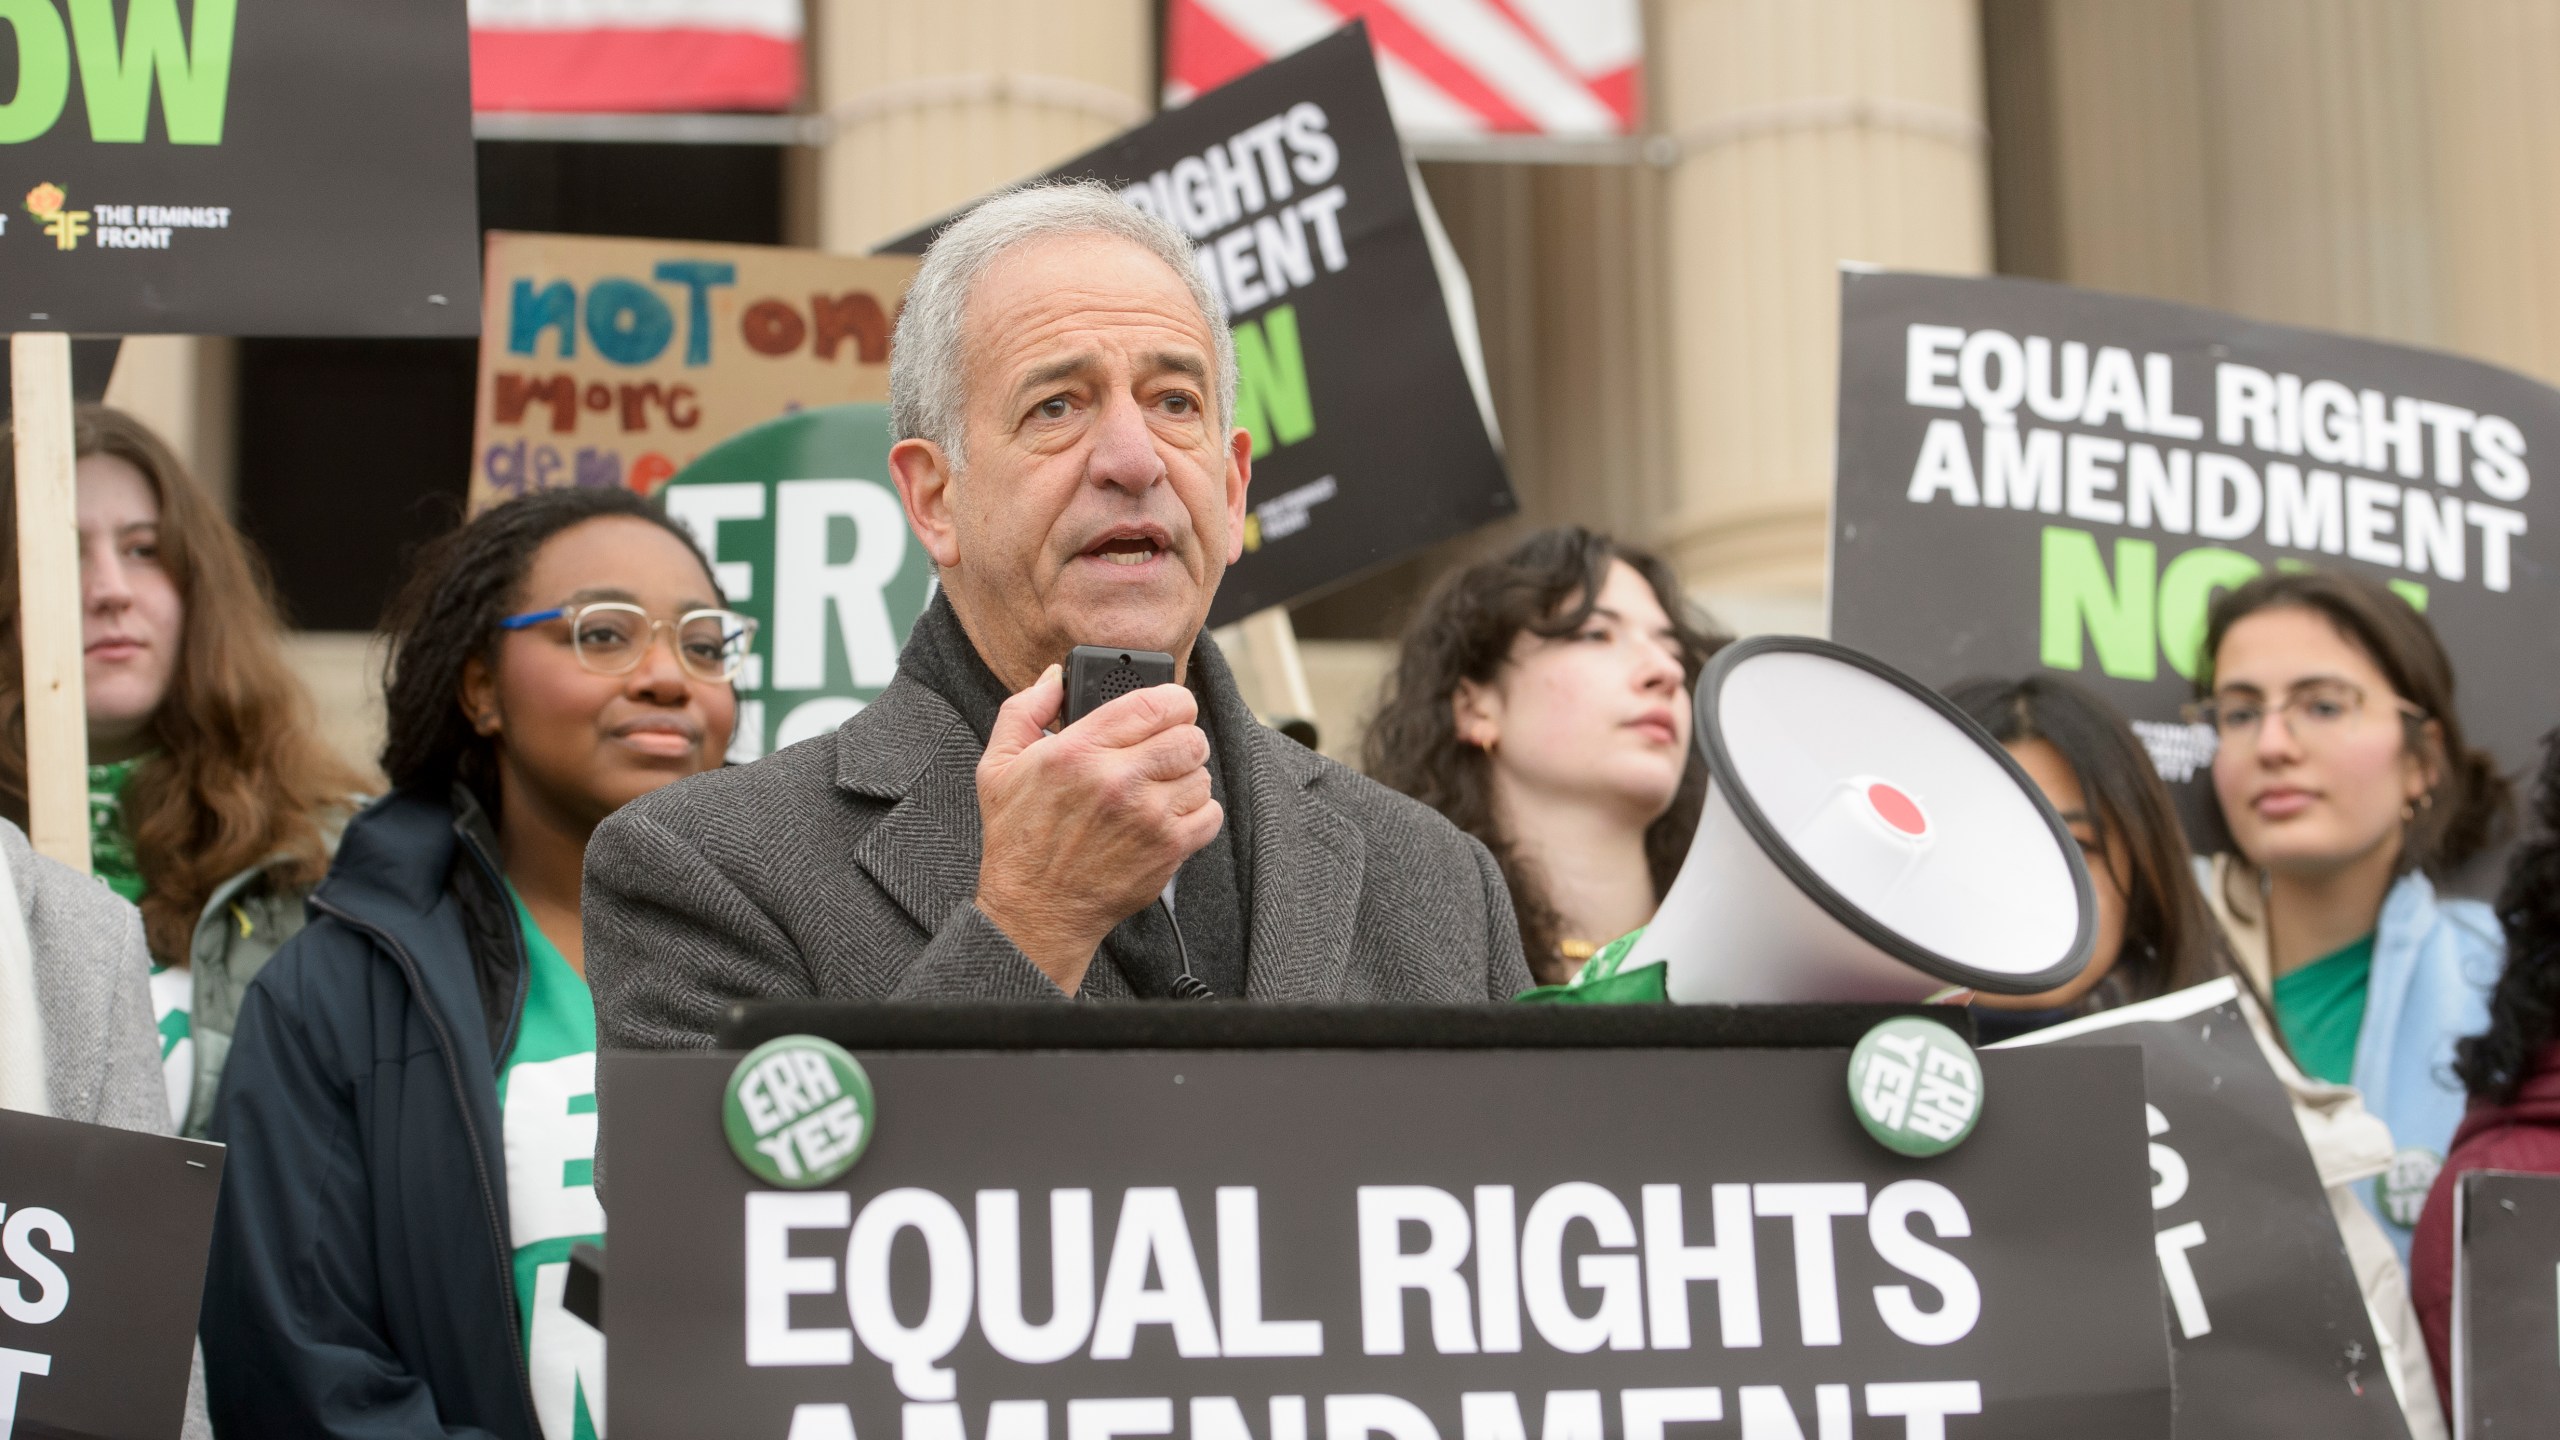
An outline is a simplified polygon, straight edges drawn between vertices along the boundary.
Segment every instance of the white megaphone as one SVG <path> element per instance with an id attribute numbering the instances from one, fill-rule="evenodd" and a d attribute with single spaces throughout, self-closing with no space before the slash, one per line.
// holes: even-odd
<path id="1" fill-rule="evenodd" d="M 1680 1002 L 1915 1001 L 1952 988 L 2027 995 L 2065 985 L 2087 965 L 2095 936 L 2094 892 L 2076 843 L 2037 786 L 1995 740 L 1943 697 L 1871 657 L 1822 640 L 1766 635 L 1726 646 L 1708 666 L 1695 692 L 1696 735 L 1711 777 L 1698 830 L 1681 871 L 1625 966 L 1666 960 L 1669 998 Z"/>

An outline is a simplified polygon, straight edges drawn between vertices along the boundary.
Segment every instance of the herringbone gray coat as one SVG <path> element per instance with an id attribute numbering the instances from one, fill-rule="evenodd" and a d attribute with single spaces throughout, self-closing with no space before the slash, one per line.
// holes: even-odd
<path id="1" fill-rule="evenodd" d="M 935 1001 L 1066 998 L 974 905 L 981 825 L 973 776 L 982 745 L 955 708 L 904 673 L 875 701 L 833 733 L 795 745 L 754 764 L 696 776 L 624 807 L 596 831 L 585 856 L 584 905 L 587 963 L 604 1047 L 708 1048 L 718 1016 L 735 1000 L 776 996 Z M 1504 1000 L 1530 985 L 1509 895 L 1487 850 L 1434 812 L 1245 718 L 1220 732 L 1245 736 L 1252 844 L 1247 999 L 1280 1002 L 1480 1002 Z M 1131 986 L 1106 957 L 1096 959 L 1078 998 L 1129 998 Z"/>

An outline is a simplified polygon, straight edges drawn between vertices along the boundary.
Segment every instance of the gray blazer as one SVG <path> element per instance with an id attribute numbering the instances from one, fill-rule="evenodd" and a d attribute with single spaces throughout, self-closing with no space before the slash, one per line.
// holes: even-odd
<path id="1" fill-rule="evenodd" d="M 5 846 L 32 952 L 35 986 L 44 1029 L 48 1095 L 54 1115 L 65 1119 L 160 1135 L 174 1134 L 149 990 L 150 963 L 139 912 L 103 884 L 35 854 L 23 830 L 0 821 L 0 846 Z"/>
<path id="2" fill-rule="evenodd" d="M 584 918 L 587 963 L 604 1047 L 709 1048 L 718 1016 L 735 1000 L 781 996 L 930 1001 L 1064 999 L 1064 994 L 973 904 L 981 837 L 974 772 L 982 749 L 972 729 L 942 696 L 905 674 L 844 726 L 750 765 L 694 776 L 624 807 L 598 828 L 585 855 Z M 1437 814 L 1261 726 L 1244 723 L 1252 839 L 1247 994 L 1255 1002 L 1480 1002 L 1505 1000 L 1530 985 L 1509 894 L 1487 850 Z M 1105 957 L 1087 974 L 1078 998 L 1130 998 L 1129 983 Z"/>
<path id="3" fill-rule="evenodd" d="M 150 961 L 139 911 L 99 882 L 35 854 L 23 829 L 0 820 L 0 834 L 28 935 L 45 1041 L 48 1099 L 56 1117 L 163 1136 L 174 1134 L 149 988 Z M 210 1440 L 200 1348 L 193 1359 L 181 1440 Z"/>

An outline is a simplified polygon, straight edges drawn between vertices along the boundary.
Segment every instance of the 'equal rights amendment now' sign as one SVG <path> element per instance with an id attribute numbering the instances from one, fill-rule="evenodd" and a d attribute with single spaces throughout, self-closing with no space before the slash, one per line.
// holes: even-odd
<path id="1" fill-rule="evenodd" d="M 1843 276 L 1843 350 L 1831 621 L 1833 637 L 1902 666 L 1930 684 L 2048 670 L 2075 674 L 2132 717 L 2166 779 L 2188 783 L 2214 753 L 2211 731 L 2181 723 L 2212 598 L 2269 568 L 2344 568 L 2387 583 L 2429 616 L 2465 680 L 2462 717 L 2471 738 L 2520 771 L 2560 711 L 2560 518 L 2545 471 L 2560 459 L 2560 392 L 2511 372 L 2437 352 L 2272 325 L 2191 307 L 2020 280 L 1852 272 Z"/>

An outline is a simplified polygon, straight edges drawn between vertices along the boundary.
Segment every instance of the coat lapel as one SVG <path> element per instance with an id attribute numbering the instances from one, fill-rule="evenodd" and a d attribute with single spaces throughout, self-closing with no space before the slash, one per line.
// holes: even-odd
<path id="1" fill-rule="evenodd" d="M 973 783 L 979 747 L 959 714 L 937 694 L 901 673 L 881 696 L 836 732 L 838 789 L 890 808 L 856 843 L 851 859 L 929 935 L 938 930 L 953 911 L 974 893 L 980 853 L 980 823 Z"/>
<path id="2" fill-rule="evenodd" d="M 890 807 L 855 844 L 851 859 L 929 937 L 975 894 L 983 838 L 974 777 L 983 746 L 956 710 L 932 690 L 902 672 L 882 695 L 837 731 L 837 787 L 866 804 Z M 1108 955 L 1098 955 L 1079 991 L 1079 999 L 1121 999 L 1134 993 Z"/>
<path id="3" fill-rule="evenodd" d="M 1249 780 L 1254 808 L 1252 858 L 1253 892 L 1247 982 L 1248 999 L 1259 1002 L 1319 1002 L 1338 998 L 1345 989 L 1365 845 L 1360 833 L 1327 803 L 1321 793 L 1323 770 L 1309 751 L 1277 733 L 1255 724 L 1250 731 Z"/>

